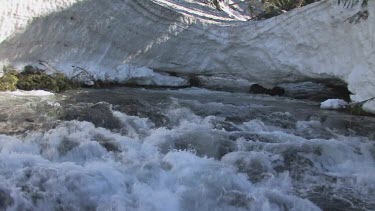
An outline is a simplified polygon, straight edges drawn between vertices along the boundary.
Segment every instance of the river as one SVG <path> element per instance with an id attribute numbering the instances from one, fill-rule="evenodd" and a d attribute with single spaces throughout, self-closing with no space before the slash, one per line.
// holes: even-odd
<path id="1" fill-rule="evenodd" d="M 43 92 L 27 93 L 0 93 L 0 210 L 217 210 L 375 210 L 375 117 L 356 116 L 340 112 L 320 109 L 317 102 L 280 97 L 234 93 L 196 88 L 173 89 L 117 88 L 113 89 L 86 89 L 54 95 L 49 95 Z"/>

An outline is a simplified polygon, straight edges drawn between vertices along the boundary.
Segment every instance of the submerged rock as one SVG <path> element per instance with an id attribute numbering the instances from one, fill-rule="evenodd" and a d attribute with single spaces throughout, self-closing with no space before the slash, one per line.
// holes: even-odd
<path id="1" fill-rule="evenodd" d="M 120 120 L 113 115 L 112 108 L 110 104 L 106 103 L 86 104 L 84 103 L 80 103 L 76 105 L 69 104 L 71 105 L 66 105 L 60 114 L 59 119 L 66 121 L 76 120 L 81 121 L 86 121 L 91 122 L 97 127 L 102 127 L 112 129 L 120 128 L 121 124 Z"/>
<path id="2" fill-rule="evenodd" d="M 6 210 L 7 208 L 8 207 L 14 204 L 14 201 L 10 194 L 10 191 L 5 189 L 0 189 L 0 210 Z"/>
<path id="3" fill-rule="evenodd" d="M 275 87 L 271 89 L 268 89 L 263 87 L 258 84 L 253 84 L 250 89 L 250 93 L 257 94 L 265 94 L 273 96 L 281 96 L 285 94 L 285 90 L 283 88 L 279 87 Z"/>

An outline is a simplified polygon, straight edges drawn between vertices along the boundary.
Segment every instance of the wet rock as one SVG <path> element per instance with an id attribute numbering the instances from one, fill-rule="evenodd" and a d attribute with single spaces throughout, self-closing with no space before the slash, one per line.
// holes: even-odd
<path id="1" fill-rule="evenodd" d="M 125 113 L 128 115 L 134 116 L 138 116 L 142 118 L 147 118 L 157 126 L 157 127 L 166 126 L 168 125 L 169 121 L 163 110 L 165 108 L 162 106 L 151 106 L 154 104 L 150 104 L 141 100 L 132 99 L 128 99 L 120 102 L 120 105 L 114 105 L 114 109 L 123 113 Z"/>
<path id="2" fill-rule="evenodd" d="M 104 135 L 100 134 L 96 134 L 94 137 L 97 142 L 102 146 L 109 152 L 118 152 L 120 151 L 120 147 L 116 141 L 117 140 L 115 140 L 111 138 L 105 137 Z"/>
<path id="3" fill-rule="evenodd" d="M 190 78 L 189 81 L 190 86 L 199 87 L 201 86 L 201 82 L 199 78 L 196 76 L 194 76 Z"/>
<path id="4" fill-rule="evenodd" d="M 294 149 L 290 149 L 282 153 L 282 155 L 284 159 L 284 164 L 275 166 L 274 169 L 278 172 L 283 172 L 288 171 L 291 177 L 296 180 L 302 180 L 308 171 L 314 171 L 314 163 L 308 158 L 304 156 L 298 151 Z M 311 151 L 314 153 L 318 155 L 322 153 L 317 149 L 312 149 L 315 151 Z"/>
<path id="5" fill-rule="evenodd" d="M 101 127 L 111 129 L 121 128 L 121 124 L 120 120 L 113 116 L 111 105 L 107 103 L 88 104 L 80 103 L 76 105 L 66 105 L 59 116 L 59 119 L 67 121 L 75 120 L 92 122 L 96 127 Z"/>
<path id="6" fill-rule="evenodd" d="M 259 94 L 264 94 L 268 92 L 268 89 L 265 88 L 257 84 L 253 84 L 255 85 L 252 85 L 250 89 L 250 93 Z"/>
<path id="7" fill-rule="evenodd" d="M 252 202 L 255 200 L 253 197 L 243 193 L 236 191 L 227 191 L 229 192 L 225 192 L 220 198 L 220 202 L 224 204 L 225 203 L 229 204 L 235 207 L 239 207 L 247 209 L 250 209 L 251 207 Z"/>
<path id="8" fill-rule="evenodd" d="M 233 165 L 237 168 L 239 172 L 247 174 L 250 181 L 254 183 L 257 183 L 268 177 L 274 173 L 271 164 L 270 159 L 267 155 L 260 152 L 256 152 L 233 152 L 226 155 L 222 158 L 222 162 Z"/>
<path id="9" fill-rule="evenodd" d="M 283 88 L 279 87 L 275 87 L 271 89 L 268 89 L 263 87 L 258 84 L 253 84 L 250 89 L 250 93 L 257 94 L 265 94 L 273 96 L 281 96 L 285 94 L 285 90 Z"/>
<path id="10" fill-rule="evenodd" d="M 344 83 L 340 84 L 332 84 L 335 82 L 330 81 L 322 81 L 318 82 L 308 81 L 304 81 L 306 82 L 286 83 L 279 85 L 281 87 L 285 90 L 285 96 L 297 99 L 304 99 L 321 102 L 322 101 L 335 98 L 343 99 L 346 101 L 350 101 L 350 92 L 347 87 L 347 84 Z"/>
<path id="11" fill-rule="evenodd" d="M 61 155 L 65 155 L 74 148 L 78 146 L 79 144 L 78 142 L 68 139 L 70 138 L 64 137 L 61 142 L 59 146 L 58 145 L 58 150 L 60 154 Z"/>
<path id="12" fill-rule="evenodd" d="M 262 121 L 270 125 L 286 129 L 291 129 L 295 127 L 295 125 L 297 122 L 296 118 L 291 114 L 288 112 L 273 112 L 268 115 L 263 115 L 263 117 L 261 117 Z"/>
<path id="13" fill-rule="evenodd" d="M 335 96 L 336 97 L 344 99 L 346 101 L 350 102 L 350 95 L 352 94 L 348 89 L 348 88 L 346 84 L 344 85 L 328 85 L 328 86 L 330 90 Z"/>
<path id="14" fill-rule="evenodd" d="M 10 194 L 10 191 L 5 189 L 0 189 L 0 210 L 6 210 L 6 208 L 12 205 L 13 205 L 14 201 Z"/>
<path id="15" fill-rule="evenodd" d="M 203 131 L 194 130 L 192 131 L 187 131 L 186 134 L 183 134 L 179 137 L 176 138 L 172 144 L 170 143 L 164 146 L 164 149 L 171 149 L 175 148 L 179 150 L 194 150 L 198 156 L 204 157 L 202 156 L 212 157 L 218 159 L 232 151 L 235 147 L 233 143 L 229 141 L 226 137 L 220 134 L 213 132 L 208 132 L 204 135 Z"/>
<path id="16" fill-rule="evenodd" d="M 31 65 L 28 65 L 24 67 L 23 72 L 25 74 L 39 74 L 44 72 L 44 71 L 38 68 Z"/>
<path id="17" fill-rule="evenodd" d="M 285 94 L 285 90 L 283 88 L 279 87 L 275 87 L 270 90 L 270 95 L 275 96 L 275 95 L 280 96 L 284 95 Z"/>

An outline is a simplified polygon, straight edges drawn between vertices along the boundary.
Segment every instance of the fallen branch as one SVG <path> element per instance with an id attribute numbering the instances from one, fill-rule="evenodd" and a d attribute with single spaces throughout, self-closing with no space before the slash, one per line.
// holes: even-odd
<path id="1" fill-rule="evenodd" d="M 73 72 L 73 76 L 69 78 L 72 80 L 76 80 L 78 81 L 81 76 L 81 79 L 86 79 L 86 81 L 93 81 L 91 82 L 95 81 L 95 77 L 90 73 L 86 70 L 80 67 L 75 66 L 71 66 L 74 68 Z"/>
<path id="2" fill-rule="evenodd" d="M 49 70 L 54 73 L 61 73 L 61 71 L 59 71 L 54 68 L 50 65 L 49 64 L 48 62 L 42 60 L 38 60 L 39 64 L 45 67 Z"/>
<path id="3" fill-rule="evenodd" d="M 346 107 L 351 107 L 362 106 L 366 103 L 370 101 L 375 100 L 375 97 L 372 97 L 372 98 L 362 101 L 348 104 Z"/>

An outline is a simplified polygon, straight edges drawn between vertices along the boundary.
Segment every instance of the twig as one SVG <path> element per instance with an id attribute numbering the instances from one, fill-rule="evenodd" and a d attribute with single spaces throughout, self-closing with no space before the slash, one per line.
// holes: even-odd
<path id="1" fill-rule="evenodd" d="M 61 73 L 61 72 L 57 70 L 50 65 L 49 66 L 48 62 L 42 60 L 38 60 L 39 64 L 45 67 L 51 71 L 55 73 Z"/>
<path id="2" fill-rule="evenodd" d="M 375 97 L 372 97 L 372 98 L 362 101 L 348 104 L 347 107 L 350 107 L 361 106 L 366 103 L 370 101 L 375 100 Z"/>

